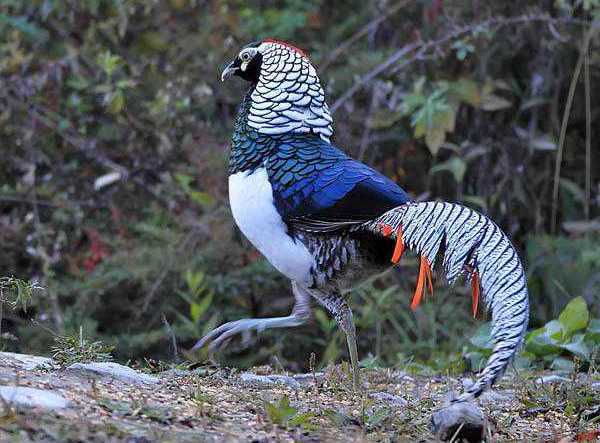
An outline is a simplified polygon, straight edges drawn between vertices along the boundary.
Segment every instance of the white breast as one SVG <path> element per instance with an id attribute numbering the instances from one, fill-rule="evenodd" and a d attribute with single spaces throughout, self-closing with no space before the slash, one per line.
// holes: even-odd
<path id="1" fill-rule="evenodd" d="M 234 219 L 242 232 L 251 242 L 269 261 L 278 270 L 292 280 L 302 283 L 309 284 L 310 276 L 310 269 L 314 263 L 314 259 L 301 241 L 296 241 L 287 234 L 287 228 L 276 209 L 274 204 L 272 188 L 265 168 L 259 168 L 252 173 L 244 172 L 239 172 L 229 177 L 229 194 L 230 204 Z"/>

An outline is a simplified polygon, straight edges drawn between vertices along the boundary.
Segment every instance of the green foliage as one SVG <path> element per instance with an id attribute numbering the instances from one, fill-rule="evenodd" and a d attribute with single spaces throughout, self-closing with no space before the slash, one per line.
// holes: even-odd
<path id="1" fill-rule="evenodd" d="M 440 81 L 435 83 L 430 93 L 426 92 L 425 85 L 426 78 L 421 77 L 414 83 L 412 92 L 404 97 L 402 108 L 402 114 L 411 116 L 410 122 L 413 129 L 414 138 L 423 138 L 432 155 L 436 155 L 446 139 L 447 135 L 455 131 L 456 117 L 461 104 L 467 104 L 485 111 L 496 111 L 508 108 L 512 106 L 511 102 L 493 93 L 498 84 L 488 81 L 480 86 L 473 80 L 466 78 L 461 78 L 455 81 Z M 431 173 L 437 172 L 436 168 L 432 169 Z M 463 171 L 460 177 L 462 182 Z"/>
<path id="2" fill-rule="evenodd" d="M 42 289 L 40 286 L 31 282 L 12 277 L 0 277 L 0 304 L 6 303 L 13 309 L 19 308 L 25 311 L 36 293 Z"/>
<path id="3" fill-rule="evenodd" d="M 584 238 L 559 238 L 547 236 L 530 236 L 527 242 L 527 263 L 529 263 L 529 286 L 533 296 L 544 296 L 545 303 L 533 304 L 533 318 L 543 318 L 548 319 L 556 317 L 563 306 L 565 298 L 577 294 L 583 295 L 590 304 L 591 312 L 599 312 L 600 306 L 600 299 L 594 295 L 600 293 L 600 282 L 597 277 L 597 271 L 600 267 L 600 239 L 596 236 L 588 236 Z"/>
<path id="4" fill-rule="evenodd" d="M 285 394 L 279 401 L 278 403 L 265 402 L 265 410 L 267 418 L 274 424 L 287 428 L 300 427 L 308 431 L 316 429 L 316 426 L 313 421 L 314 416 L 311 412 L 301 413 L 295 408 L 290 405 L 289 399 Z"/>
<path id="5" fill-rule="evenodd" d="M 215 326 L 216 322 L 216 313 L 202 326 L 201 321 L 204 316 L 213 303 L 214 292 L 208 287 L 205 278 L 205 274 L 199 271 L 195 272 L 187 270 L 184 277 L 187 287 L 187 291 L 177 291 L 178 295 L 185 301 L 188 307 L 188 314 L 186 315 L 175 311 L 178 321 L 175 325 L 181 338 L 199 338 Z"/>
<path id="6" fill-rule="evenodd" d="M 264 7 L 252 5 L 247 2 L 239 2 L 243 5 L 239 11 L 239 16 L 245 32 L 256 37 L 261 39 L 275 37 L 279 39 L 293 39 L 299 30 L 307 26 L 310 14 L 315 13 L 318 9 L 318 2 L 313 0 L 309 1 L 295 0 L 285 0 L 276 7 Z"/>
<path id="7" fill-rule="evenodd" d="M 531 331 L 526 336 L 520 364 L 535 364 L 561 371 L 571 371 L 574 366 L 571 360 L 577 358 L 586 363 L 592 363 L 600 357 L 600 319 L 591 319 L 587 304 L 583 297 L 575 297 L 564 307 L 557 320 L 551 320 L 542 327 Z M 470 363 L 471 369 L 479 369 L 484 360 L 491 354 L 493 347 L 490 324 L 486 323 L 479 328 L 476 333 L 470 340 L 471 350 L 465 353 L 465 357 Z"/>
<path id="8" fill-rule="evenodd" d="M 54 344 L 51 350 L 54 361 L 61 367 L 66 367 L 75 363 L 100 362 L 111 361 L 114 346 L 104 344 L 100 341 L 91 341 L 84 337 L 83 332 L 83 328 L 80 328 L 78 334 L 58 335 L 54 337 Z"/>

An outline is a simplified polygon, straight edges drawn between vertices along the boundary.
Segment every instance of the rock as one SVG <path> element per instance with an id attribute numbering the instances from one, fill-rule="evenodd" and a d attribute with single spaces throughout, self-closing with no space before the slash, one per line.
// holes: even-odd
<path id="1" fill-rule="evenodd" d="M 483 403 L 495 403 L 506 402 L 511 401 L 515 399 L 515 392 L 511 390 L 498 391 L 493 389 L 489 389 L 479 396 L 479 401 Z"/>
<path id="2" fill-rule="evenodd" d="M 475 404 L 471 402 L 461 401 L 463 402 L 455 402 L 433 413 L 430 424 L 431 431 L 440 439 L 446 441 L 454 437 L 454 441 L 459 441 L 464 440 L 470 442 L 481 442 L 484 436 L 486 423 L 482 410 Z"/>
<path id="3" fill-rule="evenodd" d="M 3 360 L 8 359 L 13 361 L 20 365 L 21 369 L 28 370 L 32 370 L 41 367 L 51 367 L 55 364 L 51 358 L 8 352 L 0 352 L 0 365 L 3 365 Z"/>
<path id="4" fill-rule="evenodd" d="M 266 385 L 281 384 L 286 385 L 294 389 L 300 388 L 300 383 L 292 377 L 283 375 L 259 375 L 253 374 L 249 372 L 245 372 L 240 375 L 241 380 L 246 383 L 256 384 L 261 385 Z"/>
<path id="5" fill-rule="evenodd" d="M 132 383 L 155 384 L 160 382 L 158 378 L 135 370 L 129 367 L 112 362 L 92 362 L 90 363 L 76 363 L 69 366 L 66 370 L 85 372 L 111 377 L 125 382 Z"/>
<path id="6" fill-rule="evenodd" d="M 473 379 L 466 377 L 467 378 L 463 378 L 461 382 L 464 389 L 467 390 L 474 385 L 474 383 Z"/>
<path id="7" fill-rule="evenodd" d="M 26 387 L 16 386 L 0 386 L 0 396 L 4 402 L 12 405 L 28 407 L 38 407 L 48 409 L 63 409 L 69 407 L 69 402 L 63 397 L 50 391 Z"/>
<path id="8" fill-rule="evenodd" d="M 301 385 L 305 386 L 309 386 L 313 384 L 316 380 L 317 383 L 322 381 L 324 377 L 324 372 L 314 372 L 316 373 L 297 374 L 293 376 L 293 379 L 297 381 Z"/>
<path id="9" fill-rule="evenodd" d="M 546 376 L 540 377 L 535 380 L 535 383 L 547 383 L 545 384 L 564 382 L 568 382 L 571 380 L 567 378 L 557 375 L 548 375 Z"/>
<path id="10" fill-rule="evenodd" d="M 370 394 L 370 397 L 376 400 L 384 402 L 393 407 L 398 408 L 405 407 L 408 403 L 406 400 L 399 396 L 386 392 L 377 392 Z"/>

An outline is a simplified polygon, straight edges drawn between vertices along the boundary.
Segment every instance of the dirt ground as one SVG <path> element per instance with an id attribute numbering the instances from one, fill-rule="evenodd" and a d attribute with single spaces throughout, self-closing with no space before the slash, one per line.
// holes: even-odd
<path id="1" fill-rule="evenodd" d="M 447 400 L 449 390 L 461 390 L 461 379 L 446 376 L 426 377 L 389 369 L 363 369 L 362 374 L 363 392 L 353 393 L 345 365 L 331 366 L 321 373 L 301 375 L 278 374 L 268 367 L 260 367 L 246 373 L 217 367 L 202 367 L 189 371 L 175 369 L 156 374 L 157 380 L 152 383 L 135 382 L 82 370 L 48 368 L 43 365 L 27 369 L 17 360 L 2 357 L 0 365 L 0 385 L 36 388 L 62 395 L 69 403 L 69 407 L 58 409 L 22 406 L 3 400 L 0 421 L 0 441 L 48 442 L 79 441 L 149 442 L 160 441 L 184 442 L 213 441 L 437 441 L 429 429 L 431 414 Z M 576 377 L 558 377 L 536 372 L 506 375 L 497 388 L 484 396 L 480 402 L 488 423 L 486 434 L 488 441 L 600 441 L 600 378 L 595 374 L 580 374 Z"/>

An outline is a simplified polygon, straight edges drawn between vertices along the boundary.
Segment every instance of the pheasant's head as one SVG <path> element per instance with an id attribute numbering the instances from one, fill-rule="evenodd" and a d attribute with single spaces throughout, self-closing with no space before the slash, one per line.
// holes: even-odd
<path id="1" fill-rule="evenodd" d="M 224 70 L 221 77 L 223 81 L 232 76 L 238 76 L 252 83 L 250 98 L 251 103 L 248 114 L 248 125 L 261 133 L 273 135 L 292 133 L 313 133 L 328 141 L 332 133 L 332 120 L 316 70 L 308 58 L 305 52 L 288 43 L 272 39 L 268 39 L 250 44 L 242 49 L 237 56 Z"/>

